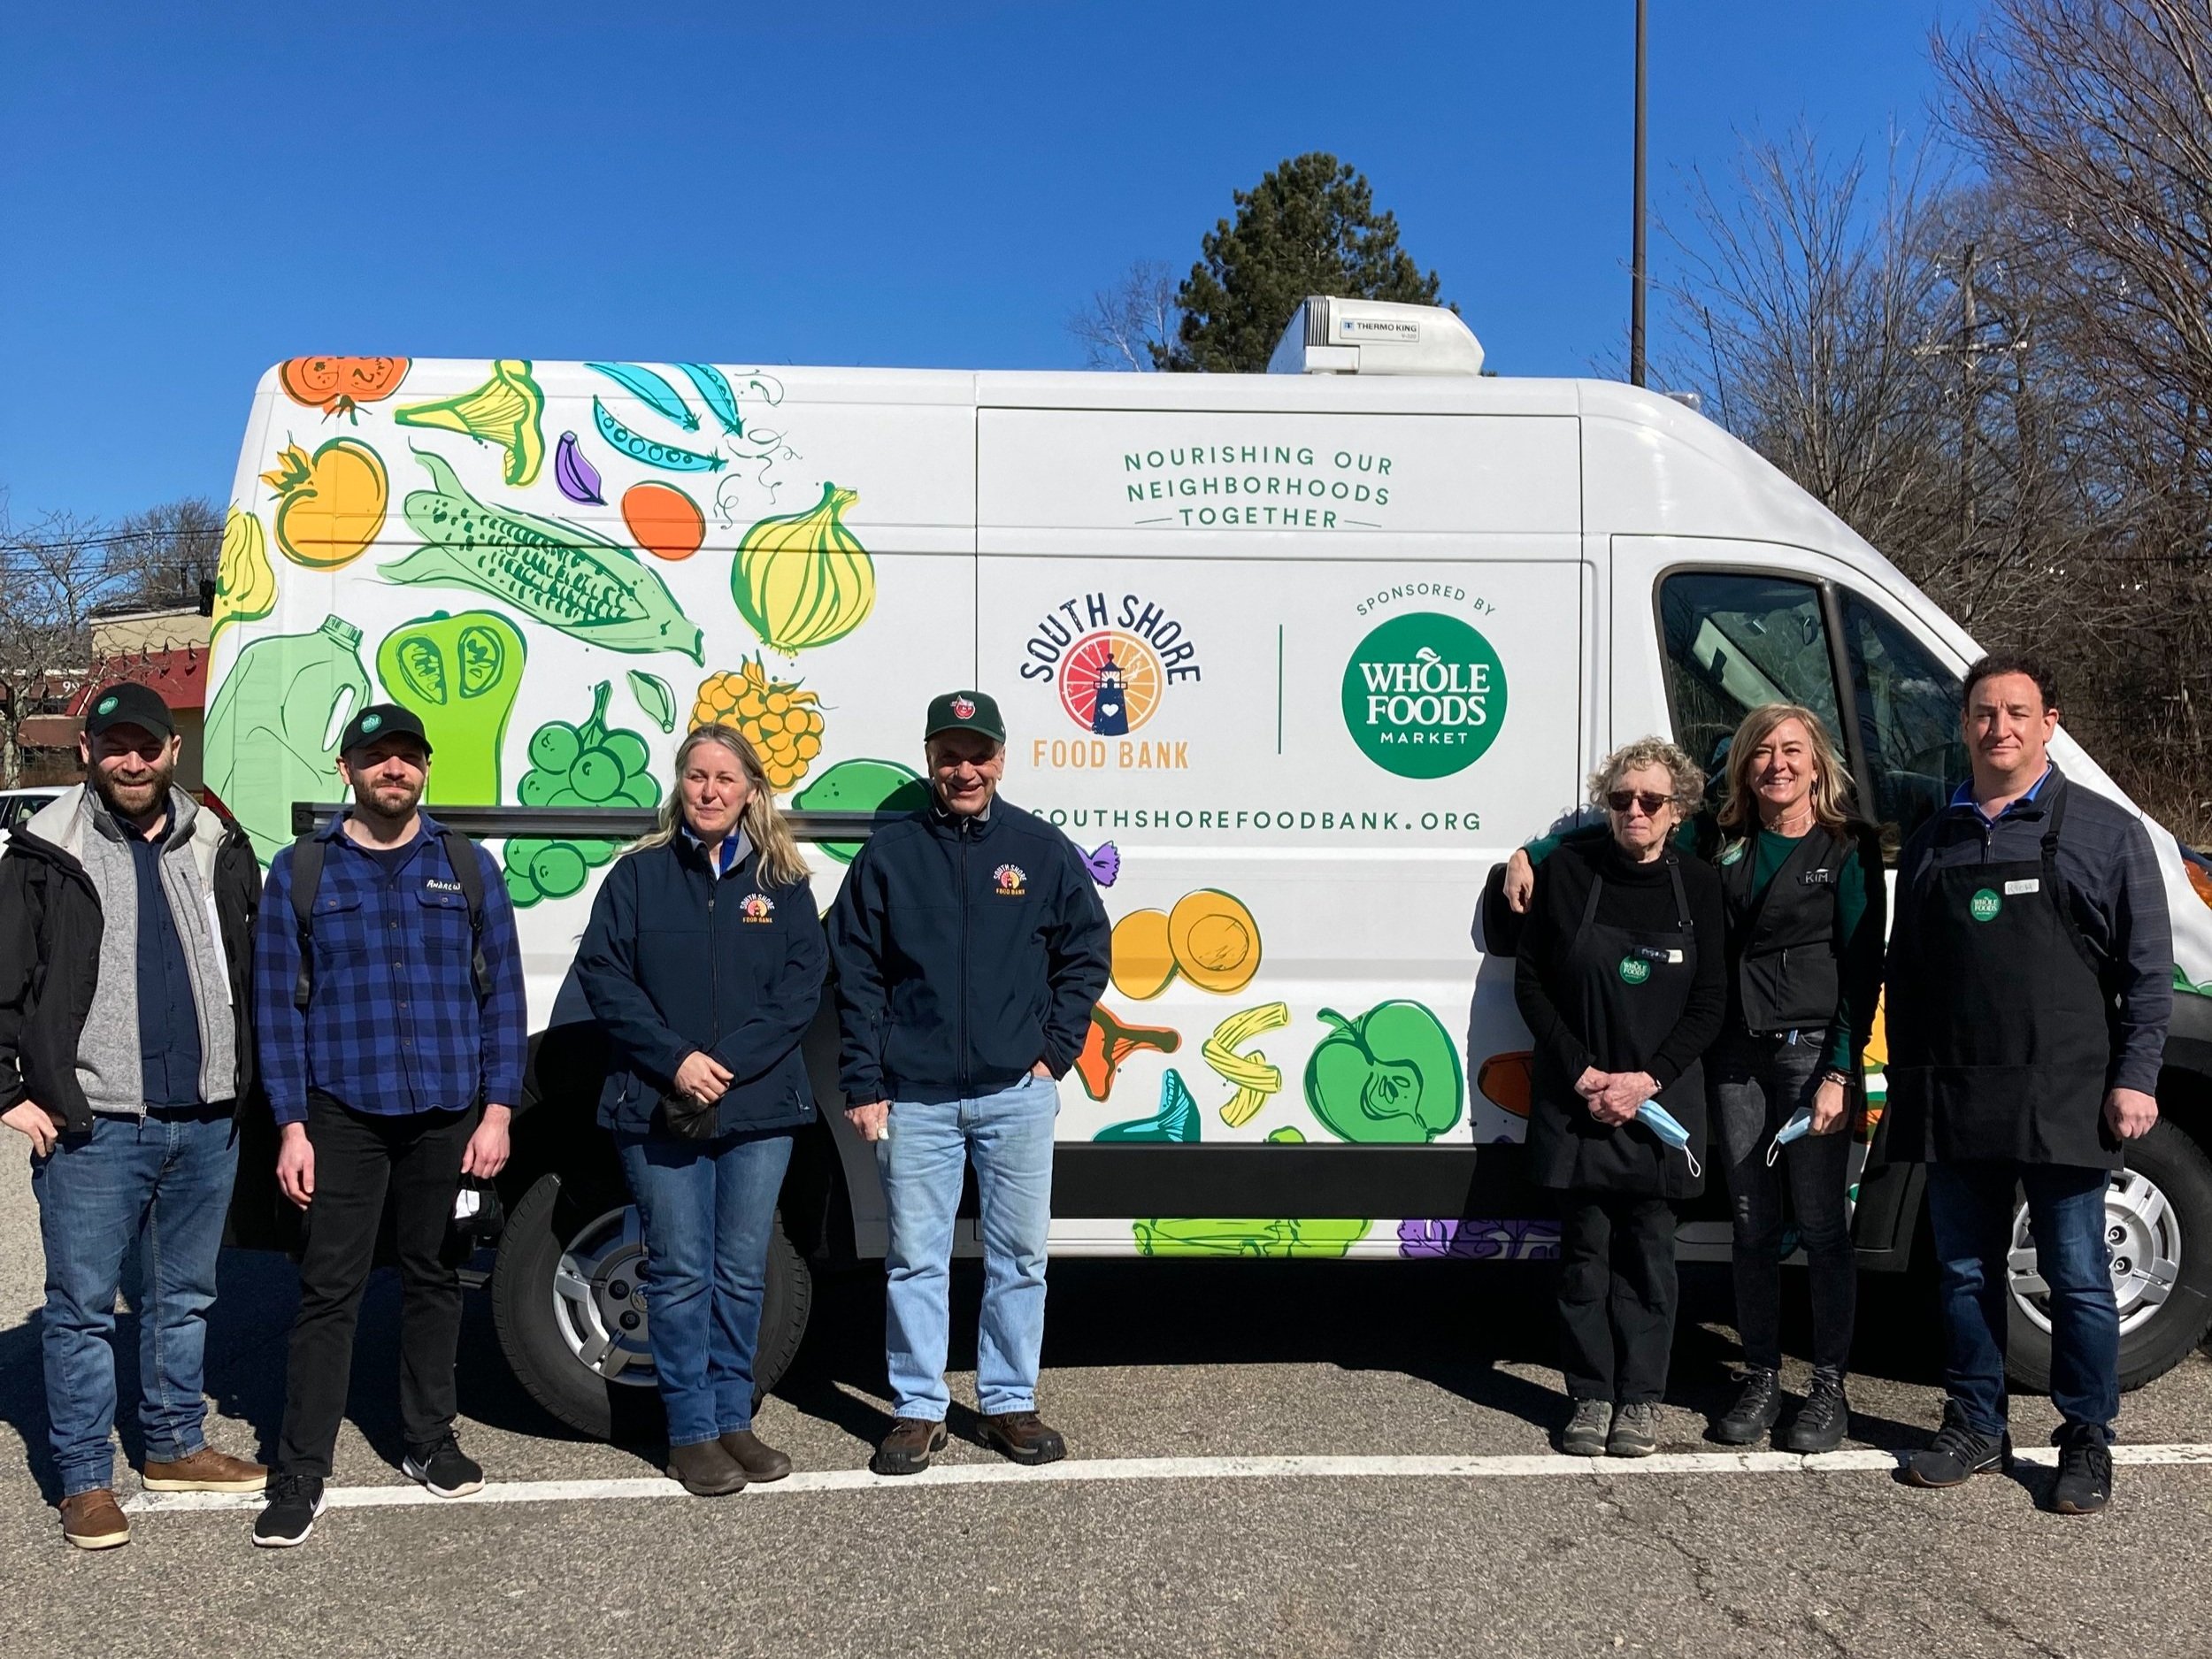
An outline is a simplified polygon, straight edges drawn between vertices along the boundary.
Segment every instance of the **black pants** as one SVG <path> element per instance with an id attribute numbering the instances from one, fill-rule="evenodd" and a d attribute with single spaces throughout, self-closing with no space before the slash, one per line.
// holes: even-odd
<path id="1" fill-rule="evenodd" d="M 307 1130 L 315 1154 L 314 1188 L 303 1226 L 300 1303 L 289 1340 L 287 1403 L 276 1460 L 280 1471 L 326 1478 L 345 1407 L 360 1300 L 371 1270 L 388 1191 L 393 1202 L 396 1249 L 403 1288 L 399 1389 L 403 1433 L 410 1451 L 434 1444 L 449 1432 L 456 1412 L 455 1367 L 462 1312 L 457 1255 L 447 1242 L 463 1157 L 477 1117 L 473 1110 L 388 1117 L 357 1113 L 319 1096 L 311 1100 Z"/>
<path id="2" fill-rule="evenodd" d="M 1562 1330 L 1562 1367 L 1570 1397 L 1624 1404 L 1660 1402 L 1665 1392 L 1677 1306 L 1674 1208 L 1665 1198 L 1571 1189 L 1560 1194 L 1563 1225 L 1558 1294 Z"/>

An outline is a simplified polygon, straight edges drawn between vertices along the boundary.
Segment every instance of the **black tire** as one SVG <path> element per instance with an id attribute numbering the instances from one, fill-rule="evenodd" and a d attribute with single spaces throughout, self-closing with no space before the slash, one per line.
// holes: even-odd
<path id="1" fill-rule="evenodd" d="M 2171 1369 L 2200 1344 L 2212 1327 L 2212 1158 L 2171 1121 L 2162 1121 L 2126 1149 L 2127 1171 L 2150 1181 L 2164 1197 L 2178 1250 L 2178 1271 L 2164 1301 L 2131 1326 L 2124 1326 L 2119 1357 L 2119 1381 L 2124 1391 L 2140 1387 Z M 2015 1295 L 2008 1295 L 2008 1371 L 2013 1382 L 2028 1392 L 2048 1392 L 2053 1340 Z"/>
<path id="2" fill-rule="evenodd" d="M 554 1287 L 556 1269 L 564 1253 L 586 1228 L 629 1201 L 618 1184 L 549 1173 L 535 1181 L 509 1214 L 490 1280 L 495 1327 L 511 1372 L 532 1399 L 559 1421 L 591 1438 L 626 1443 L 652 1442 L 665 1434 L 665 1423 L 657 1391 L 649 1384 L 606 1378 L 578 1358 L 563 1330 Z M 780 1215 L 771 1234 L 761 1328 L 756 1359 L 756 1397 L 772 1388 L 787 1369 L 803 1339 L 811 1306 L 811 1273 L 784 1233 Z"/>

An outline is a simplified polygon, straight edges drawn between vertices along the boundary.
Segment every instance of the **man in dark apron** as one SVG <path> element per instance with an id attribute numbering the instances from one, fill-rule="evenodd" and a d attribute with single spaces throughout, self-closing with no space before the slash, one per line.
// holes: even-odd
<path id="1" fill-rule="evenodd" d="M 2127 1142 L 2147 1133 L 2157 1120 L 2155 1090 L 2171 1003 L 2171 934 L 2162 881 L 2147 830 L 2131 810 L 2066 779 L 2047 755 L 2060 715 L 2050 673 L 2033 659 L 2008 653 L 1982 658 L 1967 673 L 1962 723 L 1973 777 L 1907 844 L 1901 857 L 1886 996 L 1890 1041 L 1887 1156 L 1928 1163 L 1928 1197 L 1947 1330 L 1944 1425 L 1931 1447 L 1912 1455 L 1906 1476 L 1920 1486 L 1950 1486 L 2011 1462 L 2004 1362 L 2015 1192 L 2024 1191 L 2053 1330 L 2052 1398 L 2063 1417 L 2052 1506 L 2061 1513 L 2092 1513 L 2108 1502 L 2112 1479 L 2109 1450 L 2118 1405 L 2118 1320 L 2105 1240 L 2105 1190 Z"/>

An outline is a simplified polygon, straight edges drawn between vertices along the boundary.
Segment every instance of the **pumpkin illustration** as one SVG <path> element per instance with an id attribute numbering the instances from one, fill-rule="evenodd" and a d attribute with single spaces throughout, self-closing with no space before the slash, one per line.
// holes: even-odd
<path id="1" fill-rule="evenodd" d="M 380 401 L 397 391 L 411 365 L 411 358 L 393 357 L 302 357 L 287 360 L 280 368 L 279 380 L 286 393 L 296 403 L 320 410 L 327 418 L 343 414 L 357 423 L 357 404 Z"/>

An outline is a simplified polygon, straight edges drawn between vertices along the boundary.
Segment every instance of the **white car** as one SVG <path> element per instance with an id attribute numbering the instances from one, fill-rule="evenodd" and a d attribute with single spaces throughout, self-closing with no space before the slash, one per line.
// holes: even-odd
<path id="1" fill-rule="evenodd" d="M 0 791 L 0 849 L 4 849 L 13 830 L 65 792 L 60 786 Z"/>

